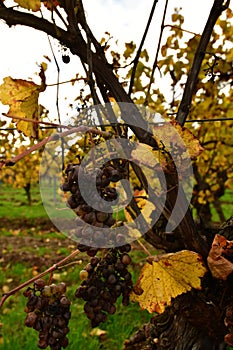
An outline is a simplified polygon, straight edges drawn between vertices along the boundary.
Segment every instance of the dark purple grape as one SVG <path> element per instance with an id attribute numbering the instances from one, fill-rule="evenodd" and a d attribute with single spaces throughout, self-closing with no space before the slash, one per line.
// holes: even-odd
<path id="1" fill-rule="evenodd" d="M 25 321 L 25 325 L 28 327 L 34 327 L 35 324 L 37 320 L 37 314 L 34 312 L 29 312 L 26 317 Z"/>
<path id="2" fill-rule="evenodd" d="M 90 263 L 93 267 L 97 266 L 97 265 L 100 260 L 97 256 L 93 256 L 90 261 Z"/>
<path id="3" fill-rule="evenodd" d="M 62 55 L 62 61 L 66 64 L 68 64 L 70 61 L 70 57 L 67 55 Z"/>
<path id="4" fill-rule="evenodd" d="M 39 339 L 38 343 L 37 344 L 38 348 L 42 349 L 46 349 L 48 346 L 48 341 L 44 339 Z"/>
<path id="5" fill-rule="evenodd" d="M 115 275 L 114 274 L 110 274 L 107 280 L 107 283 L 111 284 L 115 284 L 117 281 L 117 279 Z"/>
<path id="6" fill-rule="evenodd" d="M 121 260 L 124 265 L 129 265 L 131 262 L 132 261 L 130 256 L 128 254 L 124 254 L 121 256 Z"/>

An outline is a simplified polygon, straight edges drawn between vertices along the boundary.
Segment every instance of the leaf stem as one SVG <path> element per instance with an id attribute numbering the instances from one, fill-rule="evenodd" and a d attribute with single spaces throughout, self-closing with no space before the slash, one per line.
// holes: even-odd
<path id="1" fill-rule="evenodd" d="M 151 254 L 147 248 L 145 246 L 140 240 L 137 240 L 138 243 L 144 251 L 148 256 L 151 256 Z"/>

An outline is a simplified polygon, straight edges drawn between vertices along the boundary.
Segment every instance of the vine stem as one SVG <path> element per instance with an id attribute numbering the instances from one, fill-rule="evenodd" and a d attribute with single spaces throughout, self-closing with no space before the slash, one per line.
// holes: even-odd
<path id="1" fill-rule="evenodd" d="M 210 41 L 211 36 L 212 32 L 217 20 L 224 10 L 228 9 L 231 0 L 223 1 L 225 0 L 215 0 L 211 10 L 206 24 L 202 34 L 197 48 L 195 54 L 188 76 L 185 86 L 184 92 L 178 110 L 176 120 L 181 124 L 179 125 L 184 125 L 189 113 L 193 95 L 196 91 L 199 73 L 201 68 L 202 63 L 204 59 L 207 47 Z"/>
<path id="2" fill-rule="evenodd" d="M 132 70 L 128 95 L 130 96 L 132 93 L 135 77 L 137 67 L 144 43 L 149 30 L 150 25 L 153 17 L 158 0 L 155 0 L 152 6 L 152 7 L 148 20 L 143 36 L 140 44 L 135 57 L 134 60 L 134 64 Z"/>
<path id="3" fill-rule="evenodd" d="M 2 298 L 0 302 L 0 310 L 7 298 L 14 294 L 23 288 L 24 288 L 36 281 L 38 279 L 43 277 L 48 274 L 50 274 L 57 269 L 63 265 L 72 258 L 79 254 L 80 252 L 78 249 L 74 251 L 69 255 L 63 259 L 46 270 L 38 275 L 21 284 L 7 293 L 3 294 Z"/>
<path id="4" fill-rule="evenodd" d="M 56 133 L 46 138 L 29 148 L 28 148 L 24 151 L 18 155 L 13 158 L 0 162 L 0 170 L 4 165 L 8 166 L 12 166 L 17 162 L 26 156 L 35 151 L 39 149 L 47 143 L 53 141 L 57 139 L 71 134 L 76 132 L 85 133 L 87 132 L 92 133 L 98 135 L 102 135 L 102 136 L 107 138 L 111 136 L 111 134 L 110 133 L 95 129 L 95 128 L 84 126 L 80 126 L 78 127 L 74 127 L 66 131 L 60 133 Z"/>
<path id="5" fill-rule="evenodd" d="M 140 240 L 137 240 L 137 242 L 141 247 L 145 253 L 149 256 L 151 256 L 151 254 L 147 248 L 145 246 Z"/>
<path id="6" fill-rule="evenodd" d="M 157 49 L 156 51 L 155 58 L 152 69 L 150 79 L 148 86 L 144 103 L 145 106 L 147 106 L 151 89 L 152 84 L 154 79 L 154 74 L 157 67 L 159 54 L 160 49 L 162 40 L 162 36 L 163 36 L 165 20 L 167 12 L 168 4 L 168 0 L 166 0 L 161 26 Z"/>

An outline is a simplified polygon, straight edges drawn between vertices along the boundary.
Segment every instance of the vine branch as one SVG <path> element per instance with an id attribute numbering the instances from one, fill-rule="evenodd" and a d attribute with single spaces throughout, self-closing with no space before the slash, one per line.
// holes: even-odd
<path id="1" fill-rule="evenodd" d="M 20 160 L 31 153 L 39 149 L 49 142 L 50 142 L 62 137 L 67 136 L 75 132 L 85 133 L 87 132 L 99 135 L 101 135 L 107 138 L 111 136 L 111 134 L 97 129 L 85 126 L 80 126 L 78 127 L 72 128 L 66 131 L 58 133 L 56 133 L 46 138 L 29 148 L 28 148 L 24 151 L 18 155 L 13 158 L 0 162 L 0 170 L 4 165 L 8 166 L 12 166 Z"/>
<path id="2" fill-rule="evenodd" d="M 130 125 L 131 128 L 140 141 L 157 148 L 157 144 L 150 134 L 144 130 L 148 130 L 148 123 L 140 114 L 136 106 L 133 105 L 131 99 L 125 91 L 123 87 L 119 82 L 118 79 L 113 72 L 110 63 L 109 65 L 102 51 L 102 53 L 97 50 L 94 53 L 92 50 L 92 60 L 93 72 L 98 80 L 102 80 L 116 101 L 121 102 L 125 102 L 131 104 L 131 113 L 122 111 L 122 116 L 125 122 Z M 32 14 L 18 11 L 11 8 L 8 8 L 0 1 L 0 18 L 6 21 L 9 26 L 21 24 L 41 31 L 53 37 L 68 47 L 73 54 L 78 56 L 81 60 L 83 62 L 87 64 L 88 59 L 87 54 L 87 45 L 77 25 L 75 34 L 73 28 L 66 31 L 43 18 L 40 18 Z M 94 42 L 93 38 L 90 39 Z"/>
<path id="3" fill-rule="evenodd" d="M 140 44 L 135 57 L 134 60 L 134 64 L 132 70 L 128 95 L 130 96 L 131 95 L 134 83 L 135 76 L 138 63 L 142 49 L 143 46 L 149 29 L 154 13 L 158 0 L 154 0 L 150 14 L 148 20 L 143 36 Z"/>
<path id="4" fill-rule="evenodd" d="M 211 35 L 215 24 L 221 13 L 229 7 L 230 0 L 224 1 L 226 0 L 215 0 L 209 15 L 208 19 L 196 50 L 194 58 L 187 80 L 181 102 L 179 106 L 176 120 L 183 126 L 188 116 L 193 95 L 194 95 L 198 79 L 198 77 L 205 54 L 207 46 L 210 40 Z"/>
<path id="5" fill-rule="evenodd" d="M 155 70 L 157 66 L 158 62 L 158 58 L 161 44 L 163 32 L 164 30 L 164 26 L 166 15 L 168 4 L 168 0 L 166 0 L 163 16 L 162 20 L 161 27 L 158 44 L 157 49 L 153 66 L 147 91 L 144 103 L 145 107 L 148 103 L 148 101 L 152 84 L 153 82 Z"/>

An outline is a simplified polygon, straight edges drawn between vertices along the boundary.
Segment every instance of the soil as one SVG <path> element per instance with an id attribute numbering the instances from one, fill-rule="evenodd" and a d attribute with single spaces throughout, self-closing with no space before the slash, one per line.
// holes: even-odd
<path id="1" fill-rule="evenodd" d="M 30 220 L 17 219 L 11 220 L 7 218 L 0 218 L 0 230 L 3 228 L 12 232 L 20 229 L 20 231 L 36 228 L 36 231 L 41 233 L 41 237 L 35 237 L 29 233 L 24 236 L 20 235 L 11 235 L 13 236 L 0 235 L 0 262 L 3 267 L 9 264 L 13 264 L 17 262 L 27 263 L 30 266 L 38 266 L 40 271 L 40 267 L 44 270 L 45 266 L 46 268 L 59 261 L 67 255 L 60 248 L 64 247 L 71 251 L 77 248 L 75 242 L 63 236 L 62 239 L 54 237 L 48 239 L 48 233 L 57 231 L 53 224 L 47 219 L 41 218 Z M 40 256 L 39 252 L 41 247 L 45 248 L 45 251 L 52 252 L 52 254 L 46 253 Z M 43 232 L 46 233 L 46 237 L 43 237 Z"/>

